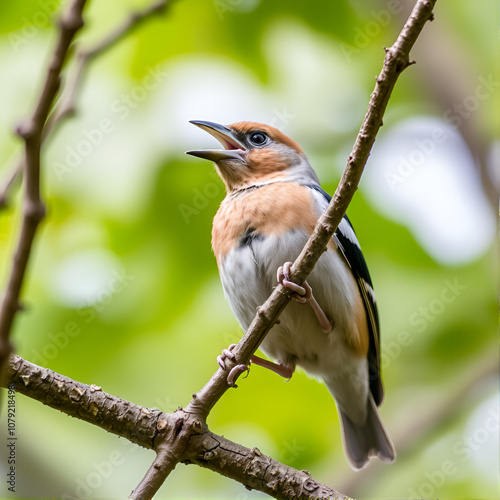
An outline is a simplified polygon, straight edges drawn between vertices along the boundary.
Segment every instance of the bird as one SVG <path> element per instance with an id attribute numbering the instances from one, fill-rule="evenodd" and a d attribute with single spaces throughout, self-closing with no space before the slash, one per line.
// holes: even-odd
<path id="1" fill-rule="evenodd" d="M 213 220 L 212 244 L 225 296 L 241 327 L 246 331 L 253 319 L 257 308 L 264 303 L 278 283 L 290 288 L 293 298 L 262 342 L 260 349 L 270 360 L 253 355 L 250 363 L 266 367 L 289 380 L 297 366 L 324 383 L 336 402 L 341 428 L 343 446 L 348 463 L 355 470 L 364 468 L 374 456 L 387 463 L 393 462 L 397 454 L 378 410 L 384 396 L 380 370 L 380 330 L 376 300 L 371 278 L 356 235 L 348 217 L 344 217 L 307 280 L 301 285 L 290 280 L 291 262 L 296 259 L 332 198 L 322 187 L 301 146 L 274 126 L 244 120 L 227 126 L 208 121 L 192 120 L 191 123 L 212 135 L 221 143 L 224 149 L 192 150 L 185 154 L 212 161 L 226 188 L 226 194 Z M 224 370 L 226 358 L 235 359 L 234 344 L 223 350 L 217 360 Z M 237 364 L 228 375 L 228 384 L 233 386 L 235 376 L 248 368 L 243 364 Z"/>

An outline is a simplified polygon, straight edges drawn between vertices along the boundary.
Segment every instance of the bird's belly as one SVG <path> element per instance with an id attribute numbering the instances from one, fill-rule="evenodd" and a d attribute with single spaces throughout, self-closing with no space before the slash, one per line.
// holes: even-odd
<path id="1" fill-rule="evenodd" d="M 332 368 L 351 356 L 343 341 L 343 329 L 352 316 L 352 308 L 356 291 L 353 287 L 349 269 L 334 250 L 328 250 L 322 256 L 308 279 L 317 301 L 335 325 L 330 332 L 324 333 L 311 307 L 307 304 L 302 304 L 292 301 L 280 315 L 279 324 L 275 325 L 265 338 L 260 349 L 276 362 L 290 366 L 302 366 L 310 375 L 321 376 L 327 374 Z M 287 261 L 294 261 L 300 252 L 309 235 L 304 231 L 296 230 L 283 235 L 254 239 L 250 244 L 233 249 L 225 258 L 220 269 L 221 278 L 225 294 L 235 315 L 243 329 L 247 329 L 256 314 L 256 308 L 264 303 L 277 283 L 277 268 Z"/>
<path id="2" fill-rule="evenodd" d="M 279 324 L 275 325 L 266 337 L 261 345 L 261 349 L 265 354 L 279 363 L 292 367 L 299 366 L 311 375 L 321 377 L 329 373 L 334 366 L 338 366 L 339 362 L 348 355 L 345 345 L 339 332 L 334 328 L 329 332 L 323 331 L 312 309 L 309 305 L 292 301 L 279 317 Z"/>

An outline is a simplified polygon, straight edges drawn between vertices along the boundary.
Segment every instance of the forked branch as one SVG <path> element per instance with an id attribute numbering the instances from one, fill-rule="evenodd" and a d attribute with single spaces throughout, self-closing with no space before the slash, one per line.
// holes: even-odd
<path id="1" fill-rule="evenodd" d="M 156 473 L 157 466 L 164 473 L 169 472 L 161 467 L 175 467 L 179 462 L 198 465 L 235 480 L 250 489 L 255 489 L 281 499 L 300 498 L 304 500 L 348 499 L 335 490 L 314 480 L 307 471 L 299 471 L 270 458 L 256 448 L 250 449 L 209 431 L 204 422 L 181 409 L 169 414 L 137 405 L 106 393 L 98 386 L 84 384 L 31 363 L 13 354 L 10 359 L 9 387 L 50 407 L 111 432 L 145 448 L 157 451 L 157 458 L 141 483 L 132 494 L 131 498 L 150 498 L 161 485 L 157 483 L 162 477 Z M 167 442 L 178 443 L 175 459 L 163 456 L 170 451 L 158 444 Z"/>

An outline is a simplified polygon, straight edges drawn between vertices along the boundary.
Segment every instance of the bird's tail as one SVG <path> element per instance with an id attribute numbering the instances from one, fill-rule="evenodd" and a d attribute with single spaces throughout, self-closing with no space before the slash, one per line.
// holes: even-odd
<path id="1" fill-rule="evenodd" d="M 340 417 L 342 429 L 342 436 L 345 454 L 354 469 L 360 469 L 365 466 L 371 456 L 376 456 L 384 462 L 389 463 L 395 460 L 396 454 L 394 446 L 390 437 L 381 419 L 380 415 L 371 395 L 369 395 L 367 418 L 364 423 L 360 425 L 354 424 L 338 405 L 337 406 Z"/>

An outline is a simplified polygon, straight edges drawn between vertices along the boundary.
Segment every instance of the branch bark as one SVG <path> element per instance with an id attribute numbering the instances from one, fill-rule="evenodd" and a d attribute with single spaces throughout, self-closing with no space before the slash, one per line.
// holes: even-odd
<path id="1" fill-rule="evenodd" d="M 31 363 L 16 355 L 11 355 L 9 367 L 9 387 L 52 408 L 111 432 L 145 448 L 157 450 L 157 458 L 143 480 L 130 496 L 135 499 L 151 498 L 163 481 L 162 476 L 180 462 L 199 465 L 239 482 L 249 489 L 255 489 L 280 499 L 344 499 L 348 498 L 331 488 L 316 481 L 305 471 L 299 471 L 283 464 L 263 454 L 256 448 L 250 449 L 209 431 L 204 421 L 181 409 L 169 414 L 137 405 L 109 394 L 96 385 L 87 385 Z M 157 441 L 182 442 L 175 456 L 163 456 L 170 453 L 165 447 L 158 452 Z"/>
<path id="2" fill-rule="evenodd" d="M 45 209 L 40 196 L 40 152 L 44 127 L 51 108 L 59 88 L 61 71 L 67 56 L 70 45 L 76 33 L 83 25 L 82 11 L 87 0 L 73 0 L 59 21 L 59 33 L 57 43 L 49 65 L 45 82 L 35 110 L 31 118 L 20 125 L 17 129 L 17 133 L 25 141 L 24 176 L 24 183 L 25 189 L 23 203 L 23 214 L 20 237 L 14 255 L 10 274 L 0 307 L 0 378 L 9 355 L 12 351 L 12 346 L 10 340 L 10 334 L 15 316 L 20 307 L 19 298 L 34 239 L 39 225 L 45 214 Z"/>

